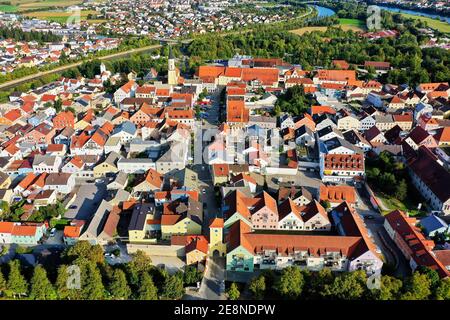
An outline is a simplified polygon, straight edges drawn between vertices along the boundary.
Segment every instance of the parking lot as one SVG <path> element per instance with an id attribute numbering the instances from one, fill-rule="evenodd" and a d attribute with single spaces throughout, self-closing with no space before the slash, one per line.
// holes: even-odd
<path id="1" fill-rule="evenodd" d="M 70 206 L 66 213 L 65 213 L 64 217 L 69 219 L 88 220 L 94 214 L 101 202 L 106 196 L 106 185 L 103 183 L 91 183 L 85 182 L 76 187 L 75 191 L 76 197 L 74 201 Z"/>

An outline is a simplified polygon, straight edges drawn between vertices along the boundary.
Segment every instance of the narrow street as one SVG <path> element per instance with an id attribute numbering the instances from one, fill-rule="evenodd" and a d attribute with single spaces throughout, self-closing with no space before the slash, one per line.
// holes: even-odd
<path id="1" fill-rule="evenodd" d="M 225 270 L 225 258 L 214 257 L 216 258 L 209 258 L 207 264 L 207 265 L 200 287 L 198 291 L 191 291 L 185 295 L 183 299 L 188 300 L 226 300 L 225 292 L 224 288 Z"/>
<path id="2" fill-rule="evenodd" d="M 357 194 L 358 200 L 357 210 L 361 217 L 362 217 L 370 235 L 373 239 L 381 254 L 385 257 L 385 263 L 388 263 L 395 268 L 395 276 L 404 277 L 410 274 L 411 271 L 408 262 L 395 244 L 390 238 L 383 226 L 385 218 L 377 211 L 372 206 L 364 191 L 358 190 Z"/>

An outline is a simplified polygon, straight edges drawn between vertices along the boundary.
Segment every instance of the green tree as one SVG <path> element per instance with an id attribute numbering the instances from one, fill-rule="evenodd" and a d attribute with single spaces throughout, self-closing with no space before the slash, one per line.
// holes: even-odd
<path id="1" fill-rule="evenodd" d="M 103 248 L 99 245 L 92 245 L 87 241 L 78 241 L 74 246 L 70 247 L 64 252 L 63 256 L 67 258 L 70 263 L 75 261 L 80 258 L 83 258 L 95 263 L 99 263 L 104 264 Z"/>
<path id="2" fill-rule="evenodd" d="M 37 265 L 34 269 L 34 273 L 31 281 L 30 298 L 36 300 L 55 300 L 57 297 L 56 292 L 53 287 L 47 276 L 47 272 L 41 265 Z"/>
<path id="3" fill-rule="evenodd" d="M 191 285 L 195 284 L 200 281 L 201 281 L 202 277 L 202 273 L 197 270 L 198 269 L 192 266 L 187 266 L 184 272 L 183 276 L 184 284 L 188 286 Z"/>
<path id="4" fill-rule="evenodd" d="M 83 275 L 82 287 L 84 299 L 91 300 L 99 300 L 104 299 L 105 295 L 105 290 L 100 272 L 96 265 L 92 262 L 87 262 L 83 267 L 84 270 Z"/>
<path id="5" fill-rule="evenodd" d="M 25 278 L 21 272 L 21 268 L 19 260 L 13 260 L 9 262 L 9 272 L 7 284 L 7 289 L 12 296 L 14 297 L 18 296 L 19 298 L 24 295 L 27 295 L 28 291 L 28 284 Z"/>
<path id="6" fill-rule="evenodd" d="M 378 289 L 374 289 L 371 291 L 371 295 L 374 299 L 379 300 L 394 300 L 398 299 L 400 291 L 402 287 L 402 281 L 393 277 L 389 276 L 382 276 L 381 279 L 380 288 Z"/>
<path id="7" fill-rule="evenodd" d="M 405 180 L 406 179 L 401 179 L 399 183 L 398 182 L 395 188 L 395 197 L 401 201 L 402 201 L 406 198 L 408 191 L 408 186 Z"/>
<path id="8" fill-rule="evenodd" d="M 427 277 L 430 281 L 430 289 L 433 291 L 439 286 L 440 282 L 440 277 L 437 271 L 430 268 L 426 266 L 417 266 L 419 267 L 415 270 L 418 272 L 427 276 Z"/>
<path id="9" fill-rule="evenodd" d="M 6 281 L 3 274 L 1 270 L 0 271 L 0 295 L 1 297 L 7 288 Z"/>
<path id="10" fill-rule="evenodd" d="M 249 285 L 249 289 L 252 293 L 255 298 L 259 300 L 263 299 L 265 294 L 266 288 L 266 284 L 265 277 L 261 275 L 257 277 L 255 277 L 250 281 Z"/>
<path id="11" fill-rule="evenodd" d="M 419 272 L 415 272 L 410 278 L 408 278 L 405 284 L 405 291 L 401 298 L 403 300 L 427 300 L 431 294 L 431 282 L 428 277 L 424 274 L 420 274 Z"/>
<path id="12" fill-rule="evenodd" d="M 439 285 L 436 290 L 436 294 L 435 295 L 437 300 L 450 300 L 450 279 L 448 278 L 444 279 L 442 279 L 439 284 Z"/>
<path id="13" fill-rule="evenodd" d="M 302 273 L 300 269 L 296 267 L 291 266 L 286 268 L 282 270 L 281 275 L 275 283 L 275 289 L 282 297 L 290 299 L 297 299 L 301 295 L 304 284 L 304 278 Z"/>
<path id="14" fill-rule="evenodd" d="M 151 277 L 148 273 L 143 273 L 140 279 L 140 280 L 137 299 L 142 300 L 157 300 L 158 298 L 158 290 L 154 284 L 154 283 Z"/>
<path id="15" fill-rule="evenodd" d="M 179 299 L 183 296 L 184 292 L 183 282 L 183 278 L 182 274 L 178 273 L 171 276 L 168 276 L 163 286 L 162 294 L 162 298 L 163 297 L 167 299 L 172 299 L 174 300 Z"/>
<path id="16" fill-rule="evenodd" d="M 324 296 L 334 298 L 345 300 L 351 300 L 360 299 L 364 296 L 366 287 L 366 275 L 364 271 L 360 270 L 352 272 L 339 275 L 334 280 L 330 285 L 326 285 L 324 289 Z"/>
<path id="17" fill-rule="evenodd" d="M 131 290 L 129 286 L 128 285 L 125 273 L 120 269 L 116 269 L 113 273 L 112 279 L 110 281 L 109 287 L 109 291 L 113 299 L 127 299 L 129 298 L 131 294 Z"/>
<path id="18" fill-rule="evenodd" d="M 152 262 L 150 258 L 144 251 L 139 250 L 135 253 L 131 253 L 131 260 L 126 266 L 126 271 L 129 278 L 129 283 L 135 286 L 137 285 L 142 274 L 150 272 L 153 268 Z"/>
<path id="19" fill-rule="evenodd" d="M 57 276 L 55 286 L 58 298 L 58 299 L 63 300 L 67 300 L 65 299 L 71 300 L 82 299 L 81 284 L 81 272 L 77 280 L 77 274 L 74 268 L 70 269 L 67 265 L 62 265 L 58 267 Z M 71 276 L 72 281 L 69 281 L 69 276 Z M 79 288 L 76 287 L 79 285 Z"/>
<path id="20" fill-rule="evenodd" d="M 240 293 L 237 284 L 233 282 L 227 292 L 228 298 L 231 300 L 235 300 L 239 299 L 240 295 Z"/>
<path id="21" fill-rule="evenodd" d="M 333 281 L 334 280 L 334 276 L 329 268 L 325 268 L 317 272 L 312 273 L 311 279 L 307 282 L 307 286 L 308 298 L 319 298 L 323 295 L 325 288 L 326 285 L 330 285 Z"/>

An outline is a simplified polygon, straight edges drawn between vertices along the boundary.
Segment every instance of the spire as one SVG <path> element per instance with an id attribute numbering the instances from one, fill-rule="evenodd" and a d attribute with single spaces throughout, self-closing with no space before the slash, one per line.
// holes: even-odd
<path id="1" fill-rule="evenodd" d="M 172 47 L 173 46 L 169 45 L 169 57 L 167 58 L 172 59 L 174 59 L 173 52 L 172 51 Z"/>

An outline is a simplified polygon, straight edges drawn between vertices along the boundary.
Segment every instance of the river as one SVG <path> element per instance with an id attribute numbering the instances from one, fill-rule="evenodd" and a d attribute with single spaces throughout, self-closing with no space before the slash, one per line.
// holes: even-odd
<path id="1" fill-rule="evenodd" d="M 440 15 L 434 14 L 406 9 L 404 9 L 392 7 L 382 5 L 378 5 L 381 9 L 392 12 L 403 13 L 419 16 L 422 16 L 437 19 L 444 20 L 448 23 L 450 23 L 450 17 L 438 16 Z"/>
<path id="2" fill-rule="evenodd" d="M 316 5 L 312 5 L 318 12 L 317 18 L 322 18 L 332 16 L 335 14 L 335 13 L 336 12 L 331 9 L 324 7 Z"/>

